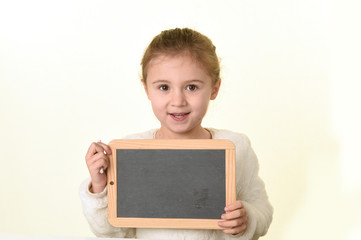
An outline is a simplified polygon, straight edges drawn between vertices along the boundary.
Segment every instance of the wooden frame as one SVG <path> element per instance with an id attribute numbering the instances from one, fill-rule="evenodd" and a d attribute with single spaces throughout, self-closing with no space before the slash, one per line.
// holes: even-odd
<path id="1" fill-rule="evenodd" d="M 108 220 L 113 226 L 122 227 L 149 228 L 167 228 L 190 229 L 222 229 L 218 226 L 218 222 L 222 219 L 203 219 L 157 218 L 123 218 L 117 217 L 117 171 L 116 169 L 117 149 L 204 149 L 208 150 L 215 149 L 220 149 L 225 150 L 225 162 L 226 195 L 226 206 L 232 203 L 236 200 L 235 181 L 235 149 L 234 145 L 231 141 L 218 139 L 194 139 L 182 140 L 174 139 L 170 140 L 156 139 L 140 139 L 138 140 L 112 140 L 109 144 L 112 150 L 112 155 L 109 155 L 110 159 L 110 164 L 107 171 L 108 177 Z"/>

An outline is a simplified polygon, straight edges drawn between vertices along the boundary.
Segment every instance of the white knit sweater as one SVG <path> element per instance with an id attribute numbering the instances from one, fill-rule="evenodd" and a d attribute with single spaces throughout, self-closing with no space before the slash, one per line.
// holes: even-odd
<path id="1" fill-rule="evenodd" d="M 266 233 L 272 220 L 273 209 L 269 202 L 264 183 L 258 175 L 258 171 L 259 167 L 257 158 L 251 147 L 248 138 L 244 135 L 225 130 L 220 130 L 208 128 L 212 135 L 212 139 L 227 139 L 233 142 L 236 147 L 236 195 L 238 200 L 241 200 L 246 209 L 248 218 L 247 229 L 244 233 L 236 235 L 228 235 L 219 230 L 190 230 L 168 229 L 149 229 L 119 228 L 111 226 L 107 219 L 107 189 L 100 193 L 94 194 L 89 191 L 90 179 L 86 179 L 80 186 L 79 192 L 83 207 L 84 214 L 94 234 L 99 237 L 137 238 L 140 239 L 171 239 L 194 240 L 226 240 L 230 239 L 251 240 L 257 239 Z M 125 139 L 153 139 L 156 129 L 141 133 L 129 136 Z"/>

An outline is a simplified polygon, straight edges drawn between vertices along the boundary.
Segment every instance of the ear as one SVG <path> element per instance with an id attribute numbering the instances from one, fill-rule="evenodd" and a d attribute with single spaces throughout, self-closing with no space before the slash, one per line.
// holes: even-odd
<path id="1" fill-rule="evenodd" d="M 149 92 L 145 81 L 142 79 L 141 81 L 143 85 L 144 89 L 149 100 L 150 100 L 149 96 Z"/>
<path id="2" fill-rule="evenodd" d="M 217 96 L 221 85 L 221 79 L 218 79 L 216 83 L 214 85 L 212 89 L 210 100 L 214 100 Z"/>

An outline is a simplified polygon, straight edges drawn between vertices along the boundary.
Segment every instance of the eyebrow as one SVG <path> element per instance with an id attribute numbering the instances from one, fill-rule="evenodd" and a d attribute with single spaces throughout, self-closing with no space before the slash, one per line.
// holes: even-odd
<path id="1" fill-rule="evenodd" d="M 157 80 L 151 83 L 153 84 L 166 83 L 170 81 L 164 80 Z"/>
<path id="2" fill-rule="evenodd" d="M 195 82 L 203 84 L 205 82 L 203 81 L 198 79 L 195 79 L 186 81 L 187 83 L 191 83 Z"/>
<path id="3" fill-rule="evenodd" d="M 193 83 L 196 82 L 202 84 L 204 83 L 204 81 L 197 79 L 192 79 L 194 80 L 190 80 L 184 81 L 189 84 L 189 83 Z M 161 80 L 157 80 L 153 82 L 152 83 L 152 84 L 167 83 L 171 82 L 169 80 L 165 80 L 159 79 Z"/>

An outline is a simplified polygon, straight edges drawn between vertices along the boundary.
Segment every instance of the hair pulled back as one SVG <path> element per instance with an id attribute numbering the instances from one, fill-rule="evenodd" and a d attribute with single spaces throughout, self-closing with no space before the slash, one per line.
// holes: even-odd
<path id="1" fill-rule="evenodd" d="M 146 84 L 148 66 L 151 60 L 162 55 L 175 56 L 184 53 L 190 54 L 193 59 L 200 64 L 212 79 L 212 85 L 214 85 L 218 80 L 220 76 L 220 67 L 219 60 L 216 53 L 216 48 L 208 37 L 194 30 L 187 28 L 177 28 L 163 31 L 158 35 L 154 37 L 145 52 L 141 62 L 142 70 L 142 81 Z"/>

